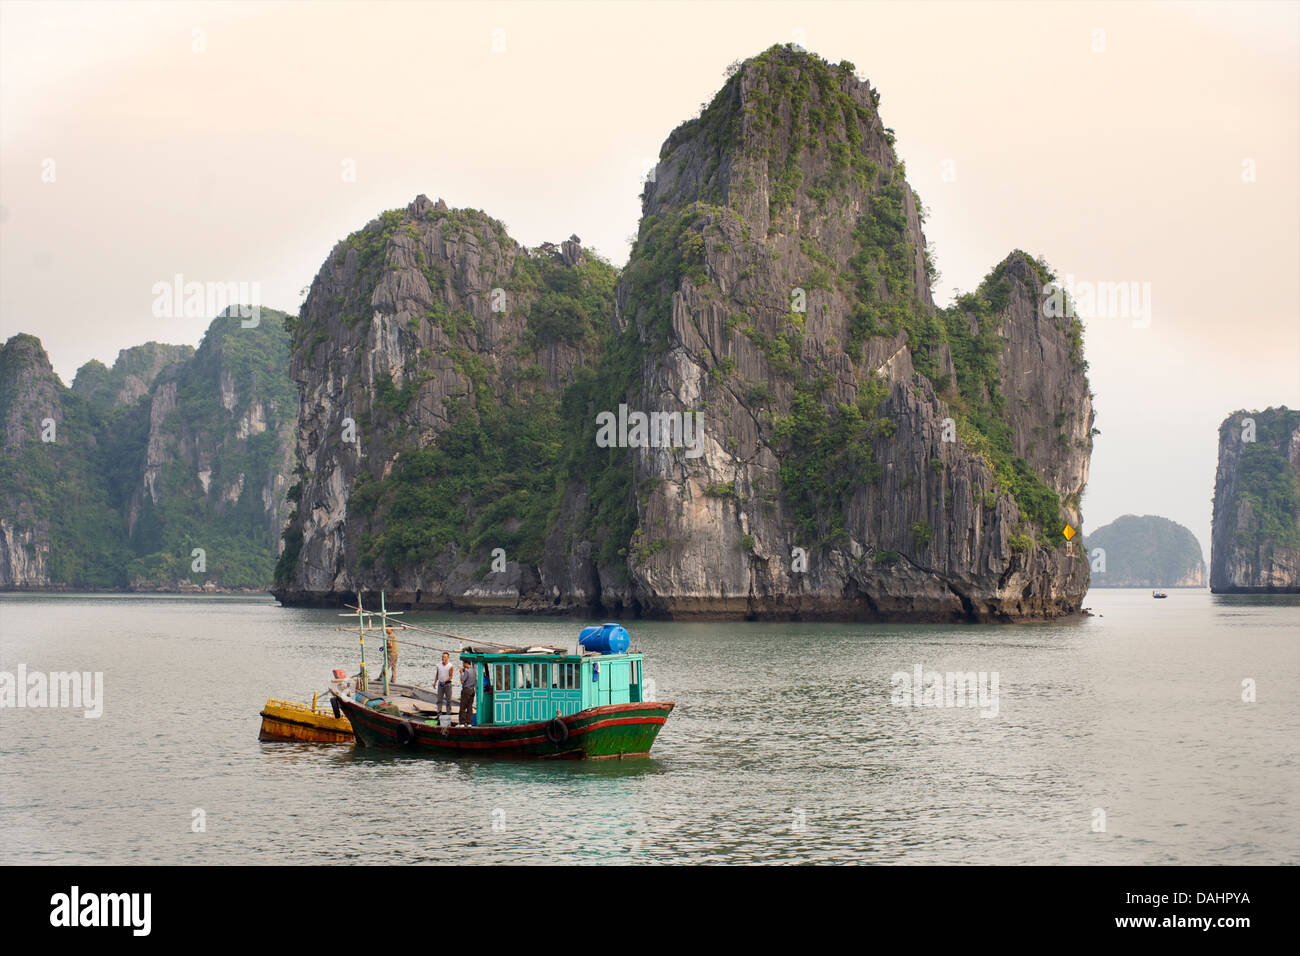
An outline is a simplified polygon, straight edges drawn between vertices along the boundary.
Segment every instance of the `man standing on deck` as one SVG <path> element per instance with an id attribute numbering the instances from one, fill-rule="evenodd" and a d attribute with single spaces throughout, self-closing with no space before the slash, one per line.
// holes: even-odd
<path id="1" fill-rule="evenodd" d="M 461 690 L 459 724 L 464 725 L 472 725 L 477 684 L 477 673 L 475 665 L 471 662 L 463 660 L 460 676 L 461 682 Z"/>
<path id="2" fill-rule="evenodd" d="M 389 666 L 389 676 L 390 682 L 396 683 L 396 670 L 398 655 L 398 642 L 391 627 L 386 629 L 386 659 Z"/>
<path id="3" fill-rule="evenodd" d="M 454 668 L 449 661 L 449 655 L 446 651 L 442 653 L 442 661 L 437 667 L 436 689 L 437 695 L 437 707 L 439 716 L 442 716 L 444 704 L 448 715 L 450 714 L 451 684 Z"/>

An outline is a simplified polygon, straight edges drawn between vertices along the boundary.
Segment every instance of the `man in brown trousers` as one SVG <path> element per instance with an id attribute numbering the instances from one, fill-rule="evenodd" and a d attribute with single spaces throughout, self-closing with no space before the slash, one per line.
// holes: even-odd
<path id="1" fill-rule="evenodd" d="M 459 722 L 462 725 L 472 725 L 477 685 L 477 671 L 475 665 L 468 661 L 462 661 Z"/>
<path id="2" fill-rule="evenodd" d="M 390 627 L 386 629 L 386 659 L 389 666 L 389 681 L 395 683 L 396 681 L 396 670 L 398 655 L 398 642 L 395 636 L 393 628 Z"/>

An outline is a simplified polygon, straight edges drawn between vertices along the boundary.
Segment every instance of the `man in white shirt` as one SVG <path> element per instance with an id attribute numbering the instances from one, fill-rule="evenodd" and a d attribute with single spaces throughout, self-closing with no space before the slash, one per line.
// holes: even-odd
<path id="1" fill-rule="evenodd" d="M 454 667 L 450 662 L 448 652 L 443 652 L 441 663 L 437 665 L 436 691 L 438 715 L 442 716 L 444 704 L 447 715 L 451 713 L 450 705 L 451 699 L 451 685 Z"/>

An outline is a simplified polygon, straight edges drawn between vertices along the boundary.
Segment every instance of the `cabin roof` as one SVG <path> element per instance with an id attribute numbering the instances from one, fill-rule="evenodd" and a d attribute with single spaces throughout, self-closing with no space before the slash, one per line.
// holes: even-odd
<path id="1" fill-rule="evenodd" d="M 621 654 L 601 654 L 580 648 L 576 652 L 570 648 L 539 645 L 532 645 L 525 647 L 503 649 L 499 648 L 488 649 L 469 646 L 462 649 L 460 653 L 461 658 L 490 659 L 497 659 L 501 660 L 512 659 L 538 661 L 559 659 L 568 660 L 576 660 L 589 657 L 615 659 L 619 658 L 640 657 L 640 653 L 628 652 Z"/>

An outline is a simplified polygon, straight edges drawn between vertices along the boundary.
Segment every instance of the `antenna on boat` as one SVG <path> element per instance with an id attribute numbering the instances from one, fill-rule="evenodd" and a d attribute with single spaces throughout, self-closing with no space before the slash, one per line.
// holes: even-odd
<path id="1" fill-rule="evenodd" d="M 359 689 L 362 693 L 366 693 L 369 684 L 365 656 L 365 643 L 364 636 L 367 629 L 367 620 L 371 613 L 364 610 L 361 592 L 357 592 L 357 603 L 355 607 L 356 614 L 343 613 L 338 616 L 349 617 L 355 616 L 359 619 L 357 629 L 359 638 L 361 662 L 360 669 L 360 685 Z"/>
<path id="2" fill-rule="evenodd" d="M 388 658 L 388 643 L 386 602 L 384 592 L 381 590 L 381 625 L 382 629 L 381 640 L 383 645 L 384 663 L 382 678 L 383 695 L 386 699 L 389 695 L 389 678 L 391 667 Z"/>
<path id="3" fill-rule="evenodd" d="M 361 592 L 357 591 L 356 617 L 358 617 L 358 630 L 360 646 L 361 663 L 360 670 L 360 689 L 364 694 L 368 687 L 368 677 L 365 658 L 365 648 L 364 635 L 366 628 L 366 612 L 364 611 Z M 355 616 L 345 614 L 339 616 Z"/>
<path id="4" fill-rule="evenodd" d="M 389 634 L 388 619 L 389 613 L 386 609 L 386 597 L 385 592 L 381 591 L 381 609 L 380 613 L 383 636 L 384 660 L 383 685 L 384 696 L 389 697 L 389 675 L 391 671 L 391 663 L 388 658 Z M 394 615 L 399 615 L 404 612 L 390 612 Z"/>
<path id="5" fill-rule="evenodd" d="M 388 658 L 388 643 L 387 639 L 388 617 L 402 614 L 404 612 L 387 612 L 386 607 L 386 595 L 381 590 L 381 607 L 380 612 L 366 611 L 363 606 L 361 593 L 358 592 L 355 613 L 345 613 L 338 616 L 359 618 L 357 629 L 361 650 L 361 659 L 360 690 L 367 691 L 369 682 L 365 657 L 365 647 L 364 634 L 370 630 L 380 630 L 383 652 L 383 668 L 382 679 L 384 696 L 388 698 L 390 689 L 389 681 L 390 665 Z M 381 616 L 381 624 L 378 629 L 371 623 L 374 616 Z M 345 607 L 354 607 L 345 603 Z"/>

